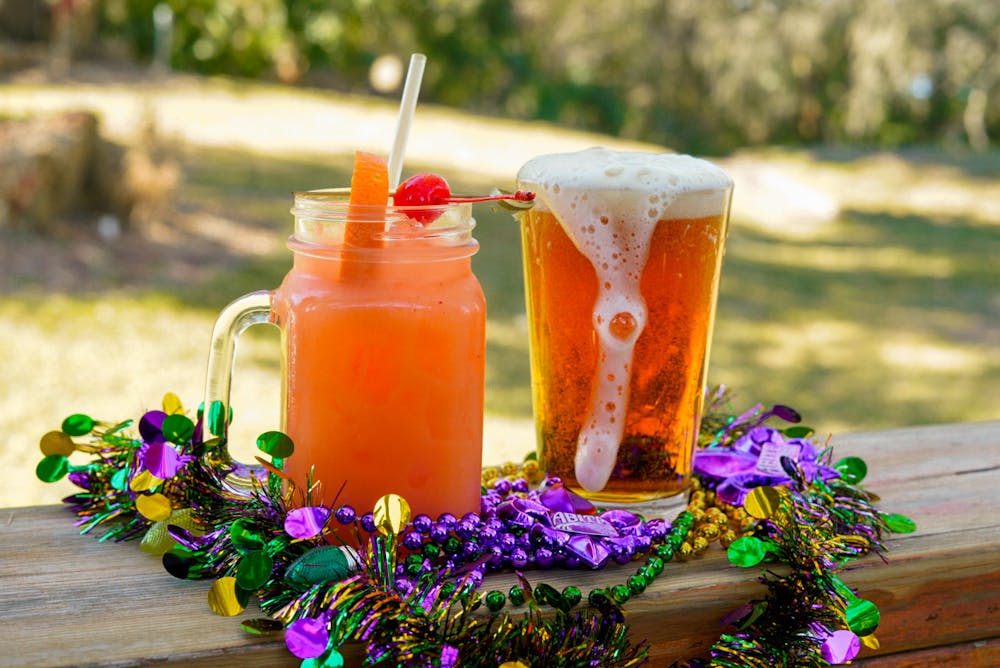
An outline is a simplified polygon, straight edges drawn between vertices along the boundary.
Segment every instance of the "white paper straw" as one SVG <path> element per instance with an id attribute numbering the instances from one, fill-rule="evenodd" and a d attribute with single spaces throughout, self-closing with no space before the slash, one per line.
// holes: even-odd
<path id="1" fill-rule="evenodd" d="M 410 128 L 414 114 L 426 61 L 426 55 L 414 52 L 411 56 L 402 95 L 395 137 L 389 156 L 388 164 L 390 192 L 395 191 L 400 181 L 404 154 Z"/>

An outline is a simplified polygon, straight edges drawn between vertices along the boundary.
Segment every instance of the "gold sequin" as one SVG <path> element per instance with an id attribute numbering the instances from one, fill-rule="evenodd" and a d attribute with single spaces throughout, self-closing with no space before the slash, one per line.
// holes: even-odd
<path id="1" fill-rule="evenodd" d="M 378 499 L 373 510 L 373 518 L 380 533 L 384 535 L 398 535 L 409 522 L 411 513 L 410 507 L 407 501 L 399 495 L 393 494 L 388 494 Z"/>
<path id="2" fill-rule="evenodd" d="M 216 614 L 222 616 L 234 616 L 241 613 L 244 608 L 239 602 L 236 595 L 236 578 L 227 576 L 215 581 L 212 585 L 208 593 L 208 601 L 210 609 Z"/>
<path id="3" fill-rule="evenodd" d="M 40 440 L 40 450 L 44 456 L 61 455 L 68 457 L 76 450 L 76 446 L 70 437 L 61 431 L 50 431 L 43 436 Z"/>
<path id="4" fill-rule="evenodd" d="M 775 487 L 757 487 L 750 492 L 744 501 L 743 506 L 748 515 L 758 519 L 766 519 L 770 518 L 780 510 L 781 502 L 781 494 Z"/>

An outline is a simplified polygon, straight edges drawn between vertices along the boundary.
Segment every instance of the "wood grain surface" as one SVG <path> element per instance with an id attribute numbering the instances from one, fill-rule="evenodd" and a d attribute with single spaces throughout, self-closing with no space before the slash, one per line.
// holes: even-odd
<path id="1" fill-rule="evenodd" d="M 890 537 L 887 565 L 875 555 L 853 564 L 843 579 L 880 607 L 879 651 L 863 650 L 861 661 L 874 667 L 899 667 L 934 665 L 1000 666 L 1000 421 L 837 435 L 832 441 L 837 457 L 856 454 L 870 466 L 866 487 L 880 496 L 882 510 L 904 514 L 917 521 L 917 533 Z M 162 569 L 159 558 L 143 554 L 136 544 L 106 544 L 76 533 L 71 512 L 58 506 L 0 509 L 0 666 L 129 666 L 155 663 L 192 666 L 298 666 L 280 639 L 251 637 L 240 629 L 239 619 L 260 615 L 253 605 L 238 618 L 220 618 L 209 611 L 206 597 L 210 583 L 175 580 Z M 658 581 L 625 607 L 634 638 L 650 641 L 650 666 L 660 666 L 704 652 L 722 631 L 718 620 L 729 611 L 763 593 L 756 570 L 730 567 L 721 549 L 715 546 L 703 557 L 684 563 L 669 563 Z M 574 583 L 585 592 L 597 586 L 623 582 L 635 567 L 615 567 L 596 572 L 556 571 L 530 573 L 533 579 L 561 587 Z M 501 575 L 488 577 L 485 588 L 508 588 L 514 579 Z M 358 647 L 348 652 L 349 663 L 360 663 Z"/>

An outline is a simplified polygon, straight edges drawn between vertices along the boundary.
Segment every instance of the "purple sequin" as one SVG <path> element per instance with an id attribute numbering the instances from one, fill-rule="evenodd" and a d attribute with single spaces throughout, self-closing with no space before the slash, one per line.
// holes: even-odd
<path id="1" fill-rule="evenodd" d="M 821 648 L 823 658 L 832 665 L 838 665 L 846 663 L 856 657 L 860 650 L 860 641 L 857 635 L 848 630 L 837 630 L 830 634 L 824 641 Z"/>
<path id="2" fill-rule="evenodd" d="M 284 527 L 287 534 L 294 538 L 303 539 L 311 538 L 320 534 L 329 517 L 330 511 L 323 507 L 302 507 L 290 511 L 286 517 Z"/>
<path id="3" fill-rule="evenodd" d="M 153 476 L 165 480 L 173 477 L 186 463 L 171 445 L 164 441 L 150 444 L 143 454 L 142 459 L 143 465 Z"/>
<path id="4" fill-rule="evenodd" d="M 164 442 L 165 438 L 162 432 L 162 425 L 167 416 L 165 412 L 158 410 L 153 410 L 144 414 L 139 423 L 139 432 L 144 442 L 151 444 Z"/>
<path id="5" fill-rule="evenodd" d="M 286 646 L 292 654 L 301 659 L 316 658 L 320 656 L 325 652 L 330 640 L 326 620 L 312 618 L 301 618 L 291 623 L 286 630 L 285 635 Z"/>

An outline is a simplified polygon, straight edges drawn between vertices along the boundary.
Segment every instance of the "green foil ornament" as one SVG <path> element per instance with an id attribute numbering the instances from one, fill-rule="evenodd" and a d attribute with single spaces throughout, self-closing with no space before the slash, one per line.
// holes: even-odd
<path id="1" fill-rule="evenodd" d="M 738 539 L 731 544 L 726 552 L 730 563 L 744 568 L 754 566 L 760 563 L 766 555 L 767 551 L 767 547 L 764 541 L 752 536 L 746 536 Z"/>
<path id="2" fill-rule="evenodd" d="M 70 465 L 67 457 L 63 455 L 53 454 L 43 458 L 36 467 L 36 475 L 41 481 L 51 483 L 59 480 L 66 476 L 69 472 Z"/>
<path id="3" fill-rule="evenodd" d="M 905 534 L 914 532 L 917 528 L 915 522 L 910 518 L 900 514 L 883 514 L 882 517 L 889 531 L 896 533 Z"/>
<path id="4" fill-rule="evenodd" d="M 263 536 L 253 525 L 251 521 L 244 518 L 236 519 L 231 525 L 229 531 L 230 539 L 235 547 L 244 553 L 259 550 L 263 548 L 265 543 Z"/>
<path id="5" fill-rule="evenodd" d="M 166 417 L 163 421 L 162 429 L 164 437 L 169 441 L 178 445 L 186 444 L 190 439 L 194 430 L 194 424 L 191 419 L 181 414 L 174 414 Z"/>
<path id="6" fill-rule="evenodd" d="M 236 583 L 242 590 L 253 591 L 263 586 L 269 580 L 274 564 L 273 559 L 263 549 L 245 554 L 240 560 L 236 574 Z"/>
<path id="7" fill-rule="evenodd" d="M 95 421 L 91 417 L 84 414 L 73 414 L 66 418 L 63 422 L 61 426 L 62 431 L 70 436 L 83 436 L 89 434 L 95 425 Z"/>
<path id="8" fill-rule="evenodd" d="M 245 620 L 241 623 L 241 628 L 248 634 L 260 636 L 275 634 L 284 630 L 284 625 L 280 621 L 268 618 L 259 617 Z"/>
<path id="9" fill-rule="evenodd" d="M 294 451 L 294 444 L 290 437 L 279 431 L 268 431 L 258 436 L 256 444 L 259 450 L 275 458 L 284 459 L 290 457 Z"/>
<path id="10" fill-rule="evenodd" d="M 850 630 L 859 636 L 867 636 L 873 633 L 879 625 L 880 621 L 880 613 L 876 605 L 868 600 L 857 598 L 849 603 L 845 611 L 845 615 L 848 626 Z"/>
<path id="11" fill-rule="evenodd" d="M 863 460 L 857 457 L 846 457 L 838 461 L 834 464 L 834 468 L 840 473 L 842 478 L 849 483 L 856 484 L 862 481 L 867 476 L 867 465 Z"/>

